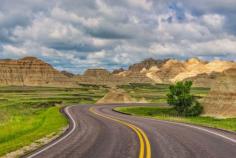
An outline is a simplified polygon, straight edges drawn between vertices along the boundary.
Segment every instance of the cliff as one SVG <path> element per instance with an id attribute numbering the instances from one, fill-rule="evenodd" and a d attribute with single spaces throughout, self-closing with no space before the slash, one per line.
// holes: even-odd
<path id="1" fill-rule="evenodd" d="M 5 85 L 26 86 L 70 86 L 75 85 L 75 82 L 74 82 L 66 76 L 62 74 L 58 71 L 56 70 L 50 65 L 46 63 L 41 60 L 34 57 L 25 57 L 25 58 L 17 60 L 0 60 L 0 85 Z"/>
<path id="2" fill-rule="evenodd" d="M 235 117 L 236 115 L 236 69 L 230 69 L 223 72 L 223 73 L 216 81 L 212 86 L 212 87 L 208 95 L 204 100 L 203 102 L 205 115 L 221 117 Z"/>

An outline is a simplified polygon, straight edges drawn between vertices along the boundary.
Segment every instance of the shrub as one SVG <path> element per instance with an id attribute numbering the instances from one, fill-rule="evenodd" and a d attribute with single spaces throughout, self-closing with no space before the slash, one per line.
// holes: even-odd
<path id="1" fill-rule="evenodd" d="M 203 109 L 203 108 L 200 104 L 200 103 L 196 101 L 192 102 L 196 105 L 193 105 L 187 108 L 186 109 L 183 114 L 185 115 L 183 116 L 198 116 L 202 113 Z"/>
<path id="2" fill-rule="evenodd" d="M 174 85 L 171 85 L 169 88 L 169 92 L 167 95 L 167 101 L 169 105 L 174 106 L 175 109 L 179 115 L 186 116 L 195 116 L 200 115 L 203 109 L 203 108 L 190 92 L 191 90 L 192 83 L 191 81 L 187 81 L 185 82 L 178 82 Z"/>

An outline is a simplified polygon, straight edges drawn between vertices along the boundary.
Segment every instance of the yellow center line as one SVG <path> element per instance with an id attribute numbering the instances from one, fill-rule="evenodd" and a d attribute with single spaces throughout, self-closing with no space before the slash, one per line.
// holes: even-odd
<path id="1" fill-rule="evenodd" d="M 121 120 L 108 116 L 97 113 L 92 107 L 88 109 L 90 110 L 89 111 L 97 115 L 114 121 L 127 126 L 133 130 L 137 135 L 139 139 L 140 145 L 139 158 L 151 158 L 151 150 L 150 143 L 144 131 L 141 129 L 132 124 L 126 122 L 122 120 Z M 146 156 L 144 156 L 145 151 L 145 147 L 146 145 Z M 145 141 L 145 144 L 144 143 Z"/>
<path id="2" fill-rule="evenodd" d="M 141 129 L 137 127 L 137 128 L 143 136 L 146 144 L 146 158 L 151 158 L 151 146 L 147 136 L 142 129 Z"/>

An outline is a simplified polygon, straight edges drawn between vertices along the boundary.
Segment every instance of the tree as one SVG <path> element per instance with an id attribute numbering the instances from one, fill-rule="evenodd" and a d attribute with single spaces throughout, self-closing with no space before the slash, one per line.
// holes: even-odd
<path id="1" fill-rule="evenodd" d="M 174 106 L 175 109 L 179 115 L 188 116 L 195 116 L 200 115 L 203 109 L 203 108 L 200 104 L 194 97 L 190 92 L 191 92 L 192 81 L 187 81 L 185 82 L 178 82 L 174 85 L 170 85 L 169 89 L 169 93 L 167 95 L 168 98 L 167 101 L 169 105 Z"/>

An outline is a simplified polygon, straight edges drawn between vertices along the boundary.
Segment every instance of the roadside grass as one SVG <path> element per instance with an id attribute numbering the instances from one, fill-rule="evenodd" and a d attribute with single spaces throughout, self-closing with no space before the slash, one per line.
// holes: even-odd
<path id="1" fill-rule="evenodd" d="M 66 118 L 62 116 L 63 115 L 57 111 L 59 111 L 59 107 L 53 107 L 43 110 L 37 111 L 37 115 L 34 115 L 18 116 L 5 125 L 1 127 L 0 136 L 0 154 L 2 155 L 15 150 L 31 143 L 34 141 L 39 139 L 47 135 L 52 133 L 57 134 L 61 129 L 61 128 L 66 126 L 67 122 Z"/>
<path id="2" fill-rule="evenodd" d="M 160 106 L 142 107 L 138 106 L 136 107 L 118 107 L 114 109 L 114 110 L 125 113 L 138 116 L 142 116 L 149 117 L 162 120 L 172 121 L 188 123 L 198 125 L 202 125 L 204 126 L 216 128 L 223 129 L 230 131 L 236 131 L 236 118 L 230 118 L 224 119 L 209 117 L 200 116 L 196 117 L 182 117 L 178 116 L 174 109 L 172 107 L 166 106 Z"/>
<path id="3" fill-rule="evenodd" d="M 64 88 L 42 87 L 0 87 L 0 156 L 3 156 L 5 154 L 18 149 L 44 137 L 53 134 L 58 134 L 68 123 L 66 118 L 60 113 L 60 109 L 64 106 L 77 103 L 82 104 L 91 104 L 95 102 L 106 94 L 108 90 L 106 86 L 81 85 L 77 88 Z"/>
<path id="4" fill-rule="evenodd" d="M 134 84 L 125 85 L 121 85 L 117 87 L 124 90 L 129 94 L 129 95 L 138 100 L 145 99 L 149 102 L 152 103 L 165 103 L 167 98 L 166 95 L 169 91 L 169 85 L 165 84 L 148 84 L 132 83 Z M 192 94 L 198 98 L 200 99 L 206 95 L 209 91 L 209 88 L 194 87 L 193 89 L 192 87 Z"/>

